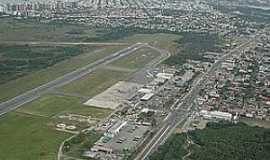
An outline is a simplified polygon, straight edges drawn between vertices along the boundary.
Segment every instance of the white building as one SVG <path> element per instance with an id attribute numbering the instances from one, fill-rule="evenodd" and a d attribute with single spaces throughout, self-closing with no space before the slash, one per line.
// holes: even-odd
<path id="1" fill-rule="evenodd" d="M 119 121 L 117 122 L 109 129 L 107 133 L 105 133 L 105 136 L 112 137 L 113 137 L 118 134 L 123 127 L 127 124 L 127 121 Z"/>
<path id="2" fill-rule="evenodd" d="M 144 88 L 142 88 L 137 92 L 142 93 L 148 94 L 153 92 L 152 89 Z"/>
<path id="3" fill-rule="evenodd" d="M 233 116 L 232 115 L 232 114 L 227 112 L 213 111 L 202 110 L 200 113 L 201 116 L 207 119 L 219 119 L 231 121 Z"/>
<path id="4" fill-rule="evenodd" d="M 166 73 L 158 73 L 156 76 L 159 78 L 165 79 L 169 80 L 169 79 L 173 78 L 174 74 Z"/>
<path id="5" fill-rule="evenodd" d="M 154 95 L 154 93 L 150 93 L 146 94 L 139 100 L 143 101 L 147 101 L 151 99 Z"/>

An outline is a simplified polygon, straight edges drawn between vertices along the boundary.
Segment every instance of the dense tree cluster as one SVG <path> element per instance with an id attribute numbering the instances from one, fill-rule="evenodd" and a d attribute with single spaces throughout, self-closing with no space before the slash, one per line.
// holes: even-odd
<path id="1" fill-rule="evenodd" d="M 185 33 L 181 33 L 182 38 L 176 41 L 179 45 L 179 53 L 172 56 L 165 61 L 166 64 L 173 65 L 180 65 L 184 64 L 188 60 L 198 60 L 209 61 L 203 57 L 203 53 L 208 51 L 208 52 L 212 51 L 213 52 L 220 52 L 221 50 L 222 49 L 218 46 L 222 43 L 222 40 L 216 34 L 204 33 L 198 33 L 189 32 Z"/>
<path id="2" fill-rule="evenodd" d="M 0 65 L 0 84 L 17 78 L 25 75 L 31 72 L 46 68 L 71 57 L 78 55 L 82 52 L 80 47 L 52 47 L 36 46 L 36 47 L 25 45 L 10 46 L 6 45 L 0 45 L 0 58 L 1 56 Z"/>
<path id="3" fill-rule="evenodd" d="M 257 127 L 251 127 L 246 125 L 242 123 L 236 124 L 221 122 L 223 123 L 209 123 L 205 129 L 192 131 L 187 133 L 179 134 L 175 134 L 150 157 L 151 160 L 182 160 L 183 156 L 187 160 L 268 160 L 270 156 L 270 129 L 261 128 Z M 191 145 L 188 145 L 187 140 L 189 136 L 192 141 Z"/>

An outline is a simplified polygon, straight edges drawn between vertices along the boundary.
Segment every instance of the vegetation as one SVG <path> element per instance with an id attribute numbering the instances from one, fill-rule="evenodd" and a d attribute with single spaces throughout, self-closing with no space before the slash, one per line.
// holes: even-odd
<path id="1" fill-rule="evenodd" d="M 61 142 L 70 136 L 70 134 L 61 133 L 52 129 L 48 125 L 49 121 L 46 117 L 34 116 L 26 114 L 16 112 L 12 112 L 5 115 L 0 118 L 0 126 L 1 130 L 0 135 L 0 159 L 3 160 L 51 160 L 56 159 L 58 148 Z"/>
<path id="2" fill-rule="evenodd" d="M 111 110 L 96 108 L 82 105 L 79 98 L 71 97 L 60 96 L 50 95 L 46 95 L 35 101 L 31 103 L 27 104 L 23 106 L 19 109 L 15 111 L 9 113 L 5 115 L 0 118 L 0 126 L 1 130 L 0 135 L 0 160 L 51 160 L 56 159 L 58 149 L 61 143 L 67 138 L 72 135 L 57 131 L 54 129 L 55 125 L 55 115 L 57 114 L 61 115 L 66 113 L 70 113 L 91 116 L 94 118 L 103 118 L 107 116 L 111 113 Z M 88 135 L 89 141 L 94 141 L 93 136 Z M 65 120 L 60 120 L 64 123 L 65 123 Z"/>
<path id="3" fill-rule="evenodd" d="M 175 36 L 175 34 L 167 31 L 159 30 L 152 30 L 146 29 L 125 27 L 111 28 L 102 28 L 98 29 L 94 28 L 90 28 L 86 25 L 74 25 L 66 22 L 56 21 L 51 22 L 47 21 L 42 21 L 38 19 L 22 19 L 20 20 L 12 18 L 1 18 L 0 30 L 0 42 L 3 41 L 46 41 L 69 42 L 101 42 L 120 41 L 129 37 L 133 37 L 137 35 L 145 35 L 144 37 L 148 40 L 155 41 L 155 37 L 159 36 L 158 41 L 171 42 L 169 39 Z M 165 33 L 162 35 L 159 33 Z"/>
<path id="4" fill-rule="evenodd" d="M 206 128 L 202 130 L 197 130 L 181 134 L 175 134 L 150 157 L 151 160 L 163 160 L 167 159 L 178 160 L 182 160 L 182 158 L 189 160 L 219 160 L 217 159 L 226 160 L 265 160 L 269 159 L 270 153 L 269 154 L 270 144 L 270 129 L 255 127 L 251 127 L 246 125 L 242 123 L 236 124 L 225 122 L 219 123 L 208 123 Z M 188 139 L 192 144 L 187 143 Z"/>
<path id="5" fill-rule="evenodd" d="M 87 133 L 80 133 L 78 134 L 80 135 L 76 136 L 69 141 L 68 141 L 64 144 L 63 151 L 65 154 L 70 156 L 73 157 L 83 158 L 82 156 L 84 151 L 85 151 L 93 146 L 96 141 L 98 141 L 102 135 L 103 134 L 93 131 L 91 131 Z"/>
<path id="6" fill-rule="evenodd" d="M 89 42 L 100 42 L 116 40 L 120 40 L 126 37 L 130 37 L 137 34 L 149 34 L 166 33 L 170 33 L 169 31 L 157 30 L 144 29 L 140 28 L 128 27 L 118 27 L 116 28 L 112 28 L 114 29 L 108 28 L 102 28 L 98 30 L 96 30 L 96 36 L 94 37 L 90 37 L 85 40 L 85 41 Z"/>
<path id="7" fill-rule="evenodd" d="M 181 33 L 179 34 L 183 37 L 175 41 L 178 45 L 179 49 L 178 53 L 172 56 L 165 61 L 165 64 L 172 65 L 180 65 L 184 64 L 187 60 L 202 60 L 207 61 L 207 59 L 204 59 L 202 53 L 203 53 L 207 51 L 217 52 L 221 51 L 220 47 L 218 46 L 222 44 L 222 40 L 216 34 L 202 33 L 198 33 L 188 32 L 186 33 Z"/>
<path id="8" fill-rule="evenodd" d="M 186 148 L 185 150 L 183 143 L 184 145 L 186 140 L 186 139 L 185 135 L 180 134 L 176 134 L 176 135 L 171 136 L 166 143 L 158 148 L 158 151 L 154 152 L 150 157 L 151 160 L 181 160 L 183 156 L 187 154 Z"/>
<path id="9" fill-rule="evenodd" d="M 56 79 L 54 78 L 59 77 L 76 69 L 84 66 L 95 61 L 111 54 L 120 49 L 122 47 L 105 47 L 107 48 L 95 49 L 87 49 L 86 47 L 85 53 L 79 55 L 69 59 L 65 60 L 45 69 L 39 70 L 41 71 L 34 72 L 30 74 L 12 81 L 8 82 L 4 84 L 0 85 L 0 90 L 5 90 L 5 92 L 0 92 L 0 101 L 3 101 L 22 93 L 33 88 L 50 81 Z"/>
<path id="10" fill-rule="evenodd" d="M 95 30 L 91 29 L 90 30 L 88 26 L 79 25 L 75 25 L 59 21 L 50 22 L 48 21 L 42 21 L 38 19 L 30 19 L 32 18 L 25 19 L 5 18 L 1 18 L 0 21 L 1 21 L 0 26 L 0 41 L 6 41 L 4 42 L 13 41 L 48 41 L 52 42 L 56 41 L 61 42 L 76 42 L 81 41 L 88 37 L 89 36 L 95 36 Z M 74 34 L 74 30 L 78 30 L 82 34 Z"/>
<path id="11" fill-rule="evenodd" d="M 158 33 L 156 31 L 140 30 L 135 28 L 103 29 L 96 30 L 82 25 L 74 25 L 63 22 L 47 22 L 36 19 L 25 19 L 19 20 L 11 18 L 1 18 L 0 31 L 0 44 L 2 40 L 6 44 L 10 41 L 13 43 L 17 41 L 32 41 L 36 42 L 40 41 L 75 42 L 85 41 L 86 38 L 101 37 L 108 37 L 108 35 L 117 35 L 122 32 L 120 35 L 126 35 L 118 37 L 111 36 L 111 38 L 100 40 L 98 42 L 121 42 L 133 44 L 138 42 L 147 43 L 162 48 L 167 49 L 174 53 L 176 49 L 176 43 L 173 41 L 180 37 L 173 33 Z M 47 59 L 49 61 L 41 61 L 49 57 L 43 54 L 41 54 L 43 56 L 35 60 L 43 62 L 34 64 L 41 64 L 37 70 L 27 64 L 25 64 L 26 58 L 22 59 L 16 58 L 12 53 L 8 53 L 13 56 L 8 59 L 14 58 L 12 59 L 17 63 L 17 67 L 12 66 L 15 70 L 13 74 L 5 70 L 3 73 L 6 76 L 1 76 L 2 81 L 7 82 L 4 84 L 0 84 L 0 90 L 4 90 L 7 92 L 0 92 L 0 102 L 2 102 L 33 88 L 50 81 L 66 73 L 68 73 L 78 68 L 95 61 L 124 47 L 125 46 L 111 47 L 111 46 L 99 48 L 83 47 L 79 46 L 83 53 L 72 58 L 68 57 L 63 61 L 53 64 Z M 23 46 L 27 49 L 23 49 L 25 53 L 30 50 L 32 52 L 40 56 L 41 53 L 47 53 L 55 49 L 57 47 L 45 47 Z M 45 69 L 41 69 L 46 63 L 50 64 Z M 0 52 L 1 59 L 3 53 Z M 106 30 L 103 35 L 102 33 L 105 29 Z M 58 53 L 54 55 L 60 56 Z M 24 69 L 24 73 L 20 70 Z M 16 56 L 19 55 L 15 53 Z M 162 32 L 164 31 L 157 31 Z"/>
<path id="12" fill-rule="evenodd" d="M 104 36 L 86 26 L 74 25 L 55 22 L 41 22 L 33 19 L 19 20 L 8 18 L 2 18 L 0 26 L 0 46 L 1 67 L 12 66 L 10 72 L 14 72 L 14 77 L 11 76 L 6 79 L 13 80 L 0 85 L 0 90 L 6 92 L 0 92 L 0 102 L 4 101 L 47 82 L 104 57 L 123 48 L 125 46 L 119 46 L 115 47 L 109 46 L 104 47 L 68 46 L 49 47 L 47 46 L 18 46 L 15 41 L 32 41 L 36 42 L 40 41 L 75 42 L 83 41 L 90 37 Z M 102 118 L 110 113 L 110 111 L 92 107 L 88 107 L 81 104 L 81 99 L 79 98 L 56 95 L 45 95 L 35 101 L 28 103 L 16 110 L 5 115 L 0 118 L 0 125 L 1 129 L 0 138 L 0 160 L 50 160 L 55 159 L 60 143 L 64 141 L 70 134 L 59 132 L 54 129 L 57 115 L 61 115 L 67 113 L 72 113 L 92 116 L 94 118 Z M 78 93 L 84 96 L 94 96 L 117 82 L 126 78 L 130 75 L 132 71 L 122 71 L 105 68 L 96 71 L 88 76 L 65 86 L 58 90 L 70 93 Z M 138 34 L 127 34 L 118 38 L 112 35 L 111 40 L 107 39 L 106 41 L 123 42 L 128 43 L 145 42 L 150 43 L 159 47 L 167 47 L 171 49 L 177 36 L 173 34 L 148 34 L 144 33 Z M 78 141 L 78 145 L 74 145 L 68 153 L 70 155 L 81 153 L 80 145 L 85 143 L 94 142 L 99 135 L 93 134 L 84 136 L 83 141 Z M 139 68 L 137 63 L 146 64 L 146 60 L 138 59 L 131 68 Z M 127 65 L 125 61 L 120 65 Z M 7 42 L 12 41 L 12 45 Z M 6 67 L 3 71 L 7 71 Z"/>
<path id="13" fill-rule="evenodd" d="M 116 71 L 107 69 L 100 69 L 95 71 L 89 75 L 82 78 L 83 79 L 78 80 L 66 85 L 59 89 L 59 90 L 64 92 L 67 93 L 74 93 L 86 96 L 94 96 L 100 93 L 119 81 L 125 79 L 129 73 L 127 72 Z"/>
<path id="14" fill-rule="evenodd" d="M 19 77 L 24 76 L 32 72 L 40 70 L 46 68 L 66 59 L 76 56 L 82 53 L 82 50 L 80 46 L 66 47 L 49 47 L 35 46 L 37 47 L 27 45 L 23 46 L 19 45 L 0 45 L 0 54 L 1 58 L 0 69 L 0 84 L 2 84 Z"/>
<path id="15" fill-rule="evenodd" d="M 16 111 L 19 112 L 34 115 L 48 117 L 52 117 L 58 114 L 70 113 L 83 115 L 90 116 L 94 118 L 103 118 L 107 116 L 111 113 L 111 110 L 107 109 L 103 109 L 92 107 L 86 106 L 81 103 L 79 98 L 75 97 L 60 96 L 54 95 L 46 95 L 37 100 L 23 106 Z"/>

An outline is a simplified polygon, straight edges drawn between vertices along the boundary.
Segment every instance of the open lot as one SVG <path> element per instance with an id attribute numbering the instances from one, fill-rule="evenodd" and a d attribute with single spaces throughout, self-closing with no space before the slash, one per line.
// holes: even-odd
<path id="1" fill-rule="evenodd" d="M 121 81 L 109 88 L 105 91 L 92 98 L 83 104 L 90 106 L 94 106 L 102 108 L 108 108 L 115 109 L 127 99 L 129 98 L 137 92 L 142 86 L 142 85 L 135 83 L 133 83 Z"/>

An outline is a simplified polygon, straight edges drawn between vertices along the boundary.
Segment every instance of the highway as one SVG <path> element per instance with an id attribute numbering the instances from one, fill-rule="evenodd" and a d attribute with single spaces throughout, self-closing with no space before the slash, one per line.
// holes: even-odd
<path id="1" fill-rule="evenodd" d="M 122 57 L 126 56 L 143 47 L 147 46 L 147 44 L 141 43 L 136 43 L 115 53 L 98 60 L 93 63 L 92 63 L 60 77 L 54 80 L 40 86 L 24 93 L 13 98 L 5 102 L 0 103 L 0 116 L 23 105 L 24 104 L 32 101 L 38 98 L 42 95 L 54 89 L 65 85 L 71 82 L 79 79 L 88 74 L 92 72 L 102 65 L 105 65 L 114 61 Z"/>
<path id="2" fill-rule="evenodd" d="M 242 49 L 243 49 L 250 46 L 254 42 L 251 40 L 240 45 L 223 56 L 213 64 L 209 70 L 195 82 L 194 82 L 193 86 L 187 94 L 181 99 L 177 99 L 176 101 L 171 108 L 172 108 L 172 110 L 163 122 L 158 126 L 159 130 L 157 131 L 153 137 L 149 142 L 144 148 L 135 158 L 135 160 L 145 160 L 152 152 L 156 150 L 159 145 L 166 141 L 168 137 L 172 134 L 175 128 L 182 122 L 186 120 L 192 108 L 191 102 L 193 102 L 196 97 L 201 89 L 203 88 L 205 84 L 204 82 L 208 79 L 209 75 L 213 73 L 221 64 L 225 60 L 231 56 L 235 53 L 241 53 Z"/>

